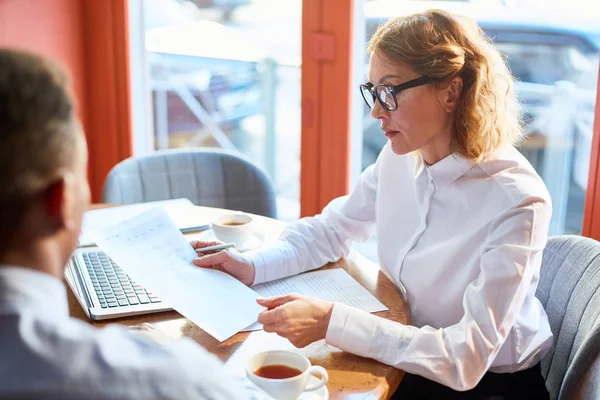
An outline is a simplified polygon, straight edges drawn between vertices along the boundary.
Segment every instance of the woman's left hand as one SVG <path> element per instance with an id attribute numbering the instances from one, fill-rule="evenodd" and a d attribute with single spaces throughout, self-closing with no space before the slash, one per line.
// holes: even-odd
<path id="1" fill-rule="evenodd" d="M 325 338 L 329 324 L 333 308 L 333 303 L 311 297 L 295 294 L 289 295 L 257 299 L 258 304 L 268 308 L 259 314 L 258 318 L 258 322 L 262 324 L 266 332 L 274 332 L 281 336 L 286 338 L 295 346 L 299 348 L 304 347 L 314 342 Z"/>

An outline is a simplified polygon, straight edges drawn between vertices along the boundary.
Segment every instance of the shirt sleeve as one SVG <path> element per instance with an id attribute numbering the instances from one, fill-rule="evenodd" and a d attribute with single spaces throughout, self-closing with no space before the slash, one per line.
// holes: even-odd
<path id="1" fill-rule="evenodd" d="M 273 399 L 244 376 L 237 376 L 226 370 L 223 363 L 214 355 L 210 353 L 196 343 L 188 339 L 172 341 L 168 348 L 176 360 L 179 369 L 178 374 L 187 378 L 187 390 L 185 382 L 181 386 L 182 391 L 180 396 L 173 397 L 178 399 L 189 398 L 187 399 L 197 398 L 221 400 L 230 399 L 261 400 Z"/>
<path id="2" fill-rule="evenodd" d="M 96 337 L 92 364 L 89 368 L 98 368 L 95 376 L 105 378 L 108 385 L 103 390 L 105 399 L 119 398 L 170 399 L 200 399 L 225 400 L 234 399 L 257 400 L 267 400 L 272 398 L 243 376 L 235 375 L 215 356 L 189 338 L 175 339 L 159 344 L 144 335 L 128 332 L 121 328 L 112 326 L 102 330 Z"/>
<path id="3" fill-rule="evenodd" d="M 369 238 L 375 229 L 375 198 L 376 194 L 378 163 L 370 166 L 362 173 L 358 182 L 350 195 L 335 199 L 329 203 L 319 215 L 303 218 L 288 225 L 277 244 L 268 248 L 245 253 L 254 265 L 256 272 L 254 284 L 271 281 L 320 267 L 329 262 L 337 261 L 348 254 L 352 241 L 363 241 Z"/>
<path id="4" fill-rule="evenodd" d="M 507 338 L 529 291 L 534 276 L 539 275 L 542 253 L 545 246 L 551 213 L 550 205 L 540 200 L 531 200 L 503 213 L 492 223 L 485 242 L 480 249 L 473 250 L 482 252 L 479 277 L 467 286 L 463 298 L 464 315 L 460 321 L 454 325 L 437 329 L 430 326 L 417 327 L 404 325 L 340 304 L 334 306 L 326 338 L 327 343 L 349 352 L 374 359 L 437 382 L 459 391 L 469 390 L 475 387 L 488 369 Z"/>

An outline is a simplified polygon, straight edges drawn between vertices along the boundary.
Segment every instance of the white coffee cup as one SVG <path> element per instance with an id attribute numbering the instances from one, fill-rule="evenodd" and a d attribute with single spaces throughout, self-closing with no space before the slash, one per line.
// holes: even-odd
<path id="1" fill-rule="evenodd" d="M 258 353 L 251 357 L 247 364 L 246 371 L 247 377 L 276 400 L 296 400 L 303 392 L 316 390 L 324 386 L 328 381 L 328 374 L 325 368 L 318 366 L 312 366 L 309 359 L 305 356 L 294 351 L 282 350 L 275 350 Z M 262 367 L 275 365 L 281 365 L 299 370 L 300 374 L 292 377 L 281 379 L 261 377 L 255 373 Z M 320 375 L 320 382 L 308 384 L 309 379 L 312 374 Z"/>
<path id="2" fill-rule="evenodd" d="M 220 241 L 228 243 L 235 243 L 237 247 L 241 247 L 251 238 L 253 231 L 253 219 L 250 215 L 243 213 L 233 213 L 220 216 L 213 221 L 211 225 L 215 237 Z"/>

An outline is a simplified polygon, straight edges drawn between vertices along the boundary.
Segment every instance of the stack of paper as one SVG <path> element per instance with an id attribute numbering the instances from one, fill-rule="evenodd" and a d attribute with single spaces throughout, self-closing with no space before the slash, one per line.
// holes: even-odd
<path id="1" fill-rule="evenodd" d="M 194 204 L 189 200 L 184 198 L 170 200 L 133 204 L 87 211 L 84 215 L 82 226 L 82 230 L 79 239 L 78 246 L 93 246 L 94 242 L 90 234 L 92 232 L 110 226 L 155 207 L 160 207 L 164 209 L 174 222 L 178 229 L 183 229 L 205 225 L 209 222 L 193 218 L 193 210 Z"/>
<path id="2" fill-rule="evenodd" d="M 91 233 L 95 243 L 135 281 L 164 300 L 180 313 L 218 340 L 223 341 L 256 321 L 258 314 L 264 309 L 256 303 L 257 293 L 231 276 L 217 270 L 198 268 L 190 263 L 198 255 L 175 225 L 164 209 L 154 208 L 107 228 Z"/>
<path id="3" fill-rule="evenodd" d="M 332 302 L 337 302 L 363 310 L 370 313 L 388 310 L 388 308 L 362 286 L 344 270 L 340 268 L 321 270 L 302 274 L 255 286 L 254 288 L 261 296 L 266 297 L 277 296 L 294 293 L 315 297 Z M 245 329 L 246 331 L 262 329 L 262 324 L 256 323 Z"/>
<path id="4" fill-rule="evenodd" d="M 332 302 L 338 302 L 361 309 L 368 312 L 376 312 L 388 310 L 388 308 L 384 305 L 367 290 L 362 286 L 344 270 L 340 268 L 335 269 L 321 270 L 302 274 L 255 286 L 254 289 L 264 297 L 277 296 L 292 293 L 302 294 L 315 297 Z"/>

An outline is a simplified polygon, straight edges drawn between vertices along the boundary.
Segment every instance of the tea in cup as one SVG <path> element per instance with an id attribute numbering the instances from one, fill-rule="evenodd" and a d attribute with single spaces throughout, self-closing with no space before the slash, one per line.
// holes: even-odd
<path id="1" fill-rule="evenodd" d="M 321 388 L 328 382 L 328 376 L 327 371 L 322 366 L 312 366 L 309 359 L 305 356 L 294 351 L 282 350 L 275 350 L 258 353 L 251 357 L 247 364 L 246 373 L 247 377 L 276 400 L 296 400 L 304 391 L 313 391 Z M 313 373 L 320 376 L 319 382 L 309 383 L 309 379 Z"/>
<path id="2" fill-rule="evenodd" d="M 228 243 L 235 243 L 237 247 L 241 247 L 252 237 L 253 229 L 253 219 L 250 215 L 242 213 L 232 213 L 223 215 L 214 220 L 211 225 L 215 237 L 220 241 Z"/>

